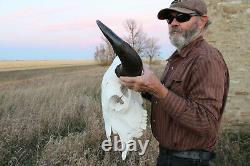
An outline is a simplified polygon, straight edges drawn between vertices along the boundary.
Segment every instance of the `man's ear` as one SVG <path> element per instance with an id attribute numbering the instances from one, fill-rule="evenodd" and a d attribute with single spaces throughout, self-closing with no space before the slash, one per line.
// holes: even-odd
<path id="1" fill-rule="evenodd" d="M 208 21 L 208 16 L 206 15 L 204 15 L 200 17 L 200 20 L 198 26 L 199 24 L 199 28 L 203 28 Z"/>

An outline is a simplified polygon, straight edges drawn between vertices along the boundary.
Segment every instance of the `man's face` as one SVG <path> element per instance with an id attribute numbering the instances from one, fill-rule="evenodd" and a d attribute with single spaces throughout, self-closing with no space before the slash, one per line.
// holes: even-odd
<path id="1" fill-rule="evenodd" d="M 179 50 L 191 42 L 201 31 L 198 25 L 198 17 L 192 16 L 189 21 L 183 22 L 178 22 L 176 18 L 172 19 L 174 20 L 169 21 L 169 37 L 172 44 L 177 47 L 178 51 Z M 182 13 L 172 12 L 169 14 L 175 17 L 179 14 L 179 15 Z"/>

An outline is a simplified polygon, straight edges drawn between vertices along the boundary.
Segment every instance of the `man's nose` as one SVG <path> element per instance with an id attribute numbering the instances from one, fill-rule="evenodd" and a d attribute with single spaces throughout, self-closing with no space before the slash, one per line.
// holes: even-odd
<path id="1" fill-rule="evenodd" d="M 179 25 L 180 23 L 175 19 L 177 18 L 174 18 L 170 25 L 173 26 Z"/>

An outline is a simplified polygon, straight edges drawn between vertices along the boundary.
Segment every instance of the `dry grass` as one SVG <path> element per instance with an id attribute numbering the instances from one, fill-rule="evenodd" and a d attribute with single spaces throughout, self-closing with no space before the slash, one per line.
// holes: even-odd
<path id="1" fill-rule="evenodd" d="M 137 153 L 132 153 L 130 158 L 126 162 L 122 161 L 119 153 L 104 153 L 100 148 L 101 143 L 105 138 L 104 129 L 100 105 L 100 87 L 101 77 L 106 68 L 97 66 L 93 66 L 82 69 L 75 67 L 75 70 L 70 67 L 62 69 L 64 72 L 58 71 L 52 74 L 49 72 L 41 78 L 34 76 L 28 78 L 28 83 L 26 78 L 19 75 L 25 75 L 30 72 L 29 70 L 19 73 L 7 72 L 6 75 L 12 75 L 13 83 L 8 86 L 2 87 L 0 94 L 0 165 L 95 165 L 107 165 L 119 163 L 123 165 L 136 165 L 139 163 L 154 163 L 153 158 L 149 159 L 143 156 L 140 160 Z M 152 139 L 152 135 L 149 134 L 150 130 L 145 133 L 144 139 Z M 155 149 L 151 148 L 153 154 L 158 153 Z M 24 79 L 17 81 L 15 77 L 20 77 Z M 151 147 L 157 145 L 152 143 Z M 11 79 L 6 82 L 10 83 Z M 1 84 L 5 84 L 4 80 Z"/>
<path id="2" fill-rule="evenodd" d="M 70 67 L 55 71 L 51 73 L 54 69 L 46 69 L 47 74 L 38 79 L 35 75 L 29 77 L 26 83 L 26 77 L 19 76 L 30 74 L 29 70 L 20 73 L 6 72 L 13 77 L 13 83 L 8 86 L 2 87 L 0 94 L 0 165 L 93 165 L 102 165 L 106 166 L 115 165 L 123 165 L 136 166 L 155 165 L 156 158 L 158 153 L 157 149 L 158 145 L 151 132 L 149 124 L 142 138 L 143 141 L 150 140 L 149 146 L 145 155 L 139 156 L 137 152 L 130 152 L 126 161 L 121 161 L 121 154 L 118 152 L 104 152 L 101 148 L 101 144 L 105 137 L 103 122 L 100 103 L 100 88 L 101 78 L 104 72 L 108 68 L 99 66 L 87 66 L 84 68 Z M 217 147 L 218 159 L 214 162 L 220 165 L 224 163 L 236 163 L 236 165 L 246 161 L 249 156 L 249 133 L 235 132 L 231 135 L 227 132 L 223 130 L 221 140 Z M 152 66 L 152 68 L 159 76 L 163 68 Z M 16 82 L 16 77 L 24 78 Z M 149 108 L 150 104 L 146 102 L 145 107 Z M 4 80 L 0 85 L 5 84 Z M 6 82 L 11 82 L 11 79 Z"/>
<path id="3" fill-rule="evenodd" d="M 22 81 L 13 84 L 0 92 L 0 138 L 1 142 L 0 147 L 0 165 L 11 165 L 36 164 L 31 162 L 38 161 L 41 151 L 46 144 L 48 145 L 49 140 L 66 137 L 68 134 L 85 132 L 88 137 L 96 137 L 93 135 L 102 135 L 99 127 L 102 128 L 99 99 L 99 86 L 100 80 L 94 77 L 102 74 L 99 67 L 94 69 L 98 73 L 92 77 L 86 70 L 80 71 L 77 70 L 72 72 L 55 75 L 48 75 L 41 80 L 35 79 L 28 83 L 22 84 Z M 85 139 L 90 140 L 89 142 L 94 139 Z"/>
<path id="4" fill-rule="evenodd" d="M 0 71 L 4 71 L 23 70 L 32 69 L 49 68 L 56 67 L 73 66 L 88 65 L 92 65 L 96 64 L 96 62 L 92 60 L 54 60 L 49 60 L 51 61 L 45 60 L 38 60 L 34 61 L 30 60 L 20 60 L 14 61 L 14 60 L 12 61 L 0 61 Z"/>
<path id="5" fill-rule="evenodd" d="M 157 141 L 153 138 L 149 124 L 143 136 L 143 140 L 148 139 L 150 140 L 149 146 L 144 156 L 138 156 L 138 153 L 129 153 L 128 157 L 125 162 L 121 160 L 121 154 L 118 152 L 112 152 L 104 153 L 101 149 L 101 143 L 105 138 L 100 102 L 100 84 L 102 75 L 107 68 L 93 65 L 78 65 L 80 66 L 62 67 L 59 68 L 52 65 L 55 68 L 0 72 L 0 165 L 104 165 L 125 165 L 146 165 L 150 166 L 155 164 L 157 153 Z M 250 85 L 249 77 L 250 63 L 249 31 L 249 9 L 250 5 L 248 0 L 243 0 L 239 3 L 233 5 L 241 8 L 238 13 L 230 9 L 232 4 L 221 0 L 208 0 L 209 8 L 213 23 L 210 28 L 207 39 L 221 50 L 229 67 L 231 80 L 229 96 L 223 120 L 219 142 L 216 147 L 217 157 L 214 163 L 219 166 L 241 166 L 250 165 L 249 161 L 250 155 L 250 127 L 249 123 L 250 113 L 250 93 L 249 89 Z M 13 65 L 7 70 L 11 70 L 32 68 L 32 65 L 23 67 L 21 66 L 15 67 Z M 155 66 L 151 67 L 156 71 L 159 76 L 162 69 Z M 150 104 L 146 102 L 145 107 L 149 108 Z M 0 65 L 3 69 L 3 62 Z"/>

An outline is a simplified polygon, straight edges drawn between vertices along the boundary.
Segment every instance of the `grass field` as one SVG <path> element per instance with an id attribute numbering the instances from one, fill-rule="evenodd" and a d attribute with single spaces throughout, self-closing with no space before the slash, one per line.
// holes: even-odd
<path id="1" fill-rule="evenodd" d="M 50 68 L 55 67 L 74 66 L 91 65 L 96 64 L 96 62 L 92 60 L 87 60 L 89 61 L 84 60 L 80 61 L 80 60 L 43 60 L 25 60 L 7 61 L 9 60 L 3 61 L 4 60 L 0 61 L 0 71 L 9 71 L 22 70 L 33 69 Z"/>
<path id="2" fill-rule="evenodd" d="M 121 154 L 118 152 L 104 152 L 101 148 L 101 143 L 105 139 L 104 124 L 102 117 L 100 94 L 100 85 L 103 74 L 107 68 L 95 65 L 91 62 L 75 61 L 16 61 L 12 62 L 8 61 L 0 61 L 0 165 L 21 166 L 39 165 L 44 166 L 59 166 L 63 165 L 76 166 L 94 165 L 117 166 L 154 166 L 158 152 L 156 140 L 152 136 L 149 123 L 141 141 L 150 140 L 149 146 L 144 156 L 139 156 L 137 152 L 129 152 L 126 161 L 121 161 Z M 250 16 L 249 11 L 250 5 L 249 0 L 240 0 L 236 2 L 235 0 L 206 0 L 209 9 L 209 13 L 212 23 L 207 34 L 206 39 L 221 51 L 228 66 L 230 71 L 230 87 L 228 99 L 221 127 L 219 141 L 216 147 L 217 156 L 212 165 L 221 166 L 250 166 L 250 79 L 249 75 L 250 67 L 250 44 L 248 39 L 250 38 L 249 20 Z M 159 77 L 163 66 L 160 65 L 152 67 Z M 145 108 L 149 110 L 150 103 L 145 103 Z"/>
<path id="3" fill-rule="evenodd" d="M 121 154 L 118 152 L 104 152 L 101 148 L 101 143 L 105 139 L 104 126 L 100 102 L 100 85 L 103 74 L 107 68 L 96 65 L 77 65 L 76 66 L 47 68 L 15 71 L 8 71 L 0 72 L 0 165 L 103 165 L 107 166 L 114 165 L 126 165 L 130 166 L 145 165 L 155 165 L 156 158 L 158 153 L 156 140 L 152 136 L 151 130 L 149 124 L 141 140 L 150 140 L 150 142 L 145 155 L 139 156 L 137 152 L 129 152 L 126 161 L 121 161 Z M 217 158 L 213 163 L 216 165 L 234 166 L 235 165 L 249 165 L 250 151 L 250 135 L 249 128 L 244 121 L 244 130 L 239 119 L 233 120 L 232 115 L 226 112 L 221 131 L 220 140 L 216 148 Z M 249 94 L 241 94 L 235 95 L 235 91 L 231 90 L 230 93 L 231 96 L 226 109 L 234 109 L 231 103 L 237 99 L 241 100 L 247 104 L 246 96 Z M 164 67 L 159 65 L 152 68 L 159 75 Z M 145 107 L 149 110 L 149 103 L 145 103 Z"/>

